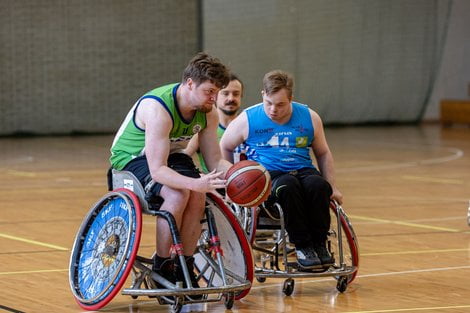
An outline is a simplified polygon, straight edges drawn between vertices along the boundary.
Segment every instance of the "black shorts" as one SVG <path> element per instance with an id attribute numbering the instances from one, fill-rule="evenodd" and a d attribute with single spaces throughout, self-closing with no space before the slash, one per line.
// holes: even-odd
<path id="1" fill-rule="evenodd" d="M 161 189 L 163 185 L 152 180 L 150 173 L 146 156 L 144 155 L 131 160 L 123 169 L 124 170 L 132 172 L 140 182 L 144 188 L 146 193 L 150 193 L 154 196 L 159 196 Z M 199 171 L 194 164 L 192 158 L 186 154 L 182 153 L 174 153 L 169 155 L 167 163 L 168 167 L 185 176 L 196 178 L 200 177 Z"/>

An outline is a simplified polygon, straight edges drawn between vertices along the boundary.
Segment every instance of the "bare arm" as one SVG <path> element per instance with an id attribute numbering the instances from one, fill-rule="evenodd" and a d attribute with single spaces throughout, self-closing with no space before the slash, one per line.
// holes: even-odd
<path id="1" fill-rule="evenodd" d="M 225 159 L 233 163 L 233 152 L 236 147 L 245 141 L 248 135 L 248 122 L 247 117 L 245 112 L 243 112 L 231 122 L 225 131 L 221 139 L 220 145 L 222 154 Z"/>
<path id="2" fill-rule="evenodd" d="M 191 156 L 195 154 L 199 149 L 199 141 L 198 134 L 195 134 L 191 139 L 188 144 L 186 148 L 184 149 L 184 153 L 185 153 Z"/>
<path id="3" fill-rule="evenodd" d="M 317 113 L 312 110 L 310 110 L 313 126 L 314 124 L 315 137 L 312 143 L 312 150 L 314 154 L 317 161 L 317 164 L 322 175 L 330 184 L 332 188 L 333 192 L 331 198 L 332 200 L 336 200 L 341 205 L 343 196 L 336 186 L 335 179 L 335 175 L 334 162 L 332 154 L 327 143 L 322 122 L 320 117 Z"/>
<path id="4" fill-rule="evenodd" d="M 172 121 L 169 115 L 161 105 L 152 99 L 144 99 L 137 110 L 136 120 L 139 126 L 145 129 L 145 151 L 152 179 L 164 185 L 177 189 L 187 189 L 200 192 L 205 192 L 224 187 L 224 181 L 217 178 L 218 175 L 211 174 L 197 179 L 182 175 L 167 166 L 167 160 L 169 155 L 170 147 L 169 134 L 172 127 Z"/>
<path id="5" fill-rule="evenodd" d="M 217 112 L 214 110 L 207 114 L 207 127 L 201 131 L 198 135 L 198 141 L 200 148 L 201 154 L 203 155 L 204 159 L 209 171 L 216 171 L 225 173 L 232 164 L 224 159 L 222 157 L 219 145 L 217 136 L 218 118 Z"/>

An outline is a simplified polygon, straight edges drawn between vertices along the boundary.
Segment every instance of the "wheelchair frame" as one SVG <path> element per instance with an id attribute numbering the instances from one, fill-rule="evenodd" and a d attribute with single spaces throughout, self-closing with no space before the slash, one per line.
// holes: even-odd
<path id="1" fill-rule="evenodd" d="M 332 220 L 327 241 L 327 247 L 335 259 L 335 263 L 327 268 L 307 271 L 298 269 L 297 262 L 289 262 L 288 257 L 295 251 L 288 246 L 288 235 L 285 228 L 284 215 L 281 206 L 274 202 L 273 207 L 279 218 L 274 217 L 263 202 L 259 207 L 243 208 L 232 204 L 232 208 L 239 219 L 242 226 L 245 230 L 254 250 L 260 252 L 255 257 L 255 275 L 257 280 L 262 283 L 268 278 L 286 278 L 283 285 L 283 292 L 288 296 L 292 294 L 295 285 L 294 278 L 333 277 L 337 280 L 336 289 L 341 292 L 346 291 L 347 287 L 356 277 L 359 266 L 359 246 L 352 226 L 343 208 L 338 203 L 331 201 L 330 206 Z M 257 225 L 265 223 L 260 230 L 269 230 L 273 236 L 277 234 L 277 239 L 272 242 L 260 240 L 256 235 Z M 263 218 L 258 216 L 260 210 L 266 212 L 268 216 Z M 265 248 L 271 243 L 271 247 Z"/>
<path id="2" fill-rule="evenodd" d="M 184 304 L 193 303 L 214 302 L 223 300 L 227 309 L 232 307 L 235 299 L 240 299 L 248 293 L 253 279 L 253 258 L 250 247 L 244 232 L 233 213 L 219 196 L 208 192 L 206 199 L 205 217 L 202 221 L 203 228 L 194 257 L 198 282 L 204 282 L 205 286 L 198 288 L 193 288 L 183 251 L 183 247 L 173 215 L 166 211 L 151 210 L 145 199 L 145 191 L 135 176 L 130 172 L 113 170 L 112 174 L 114 191 L 109 192 L 94 205 L 79 228 L 72 250 L 69 268 L 69 279 L 72 292 L 78 304 L 83 308 L 89 310 L 98 310 L 110 302 L 124 284 L 129 273 L 133 273 L 131 286 L 122 291 L 122 295 L 129 295 L 135 299 L 140 296 L 155 297 L 160 304 L 170 304 L 174 312 L 179 312 Z M 140 242 L 142 219 L 141 212 L 166 219 L 173 239 L 172 256 L 178 258 L 183 272 L 186 288 L 180 280 L 174 284 L 152 271 L 153 258 L 138 257 L 137 252 Z M 154 281 L 166 287 L 165 289 L 157 289 Z M 190 295 L 202 295 L 200 299 L 193 299 Z"/>

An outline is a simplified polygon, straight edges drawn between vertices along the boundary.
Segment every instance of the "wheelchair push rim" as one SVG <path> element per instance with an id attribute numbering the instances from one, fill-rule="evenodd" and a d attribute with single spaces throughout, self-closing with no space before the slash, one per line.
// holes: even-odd
<path id="1" fill-rule="evenodd" d="M 228 273 L 232 271 L 233 275 L 237 276 L 236 280 L 241 284 L 249 282 L 249 286 L 245 289 L 241 291 L 235 292 L 234 299 L 238 300 L 246 296 L 250 290 L 254 275 L 254 265 L 252 251 L 245 233 L 232 211 L 220 197 L 209 193 L 207 196 L 207 206 L 213 212 L 220 238 L 223 251 L 224 267 Z M 204 259 L 201 254 L 195 253 L 195 267 L 199 270 L 204 267 Z M 202 274 L 206 280 L 214 273 L 209 272 Z M 222 285 L 222 282 L 216 282 L 215 285 Z"/>
<path id="2" fill-rule="evenodd" d="M 140 203 L 134 193 L 124 188 L 120 188 L 106 194 L 93 206 L 82 223 L 76 236 L 72 250 L 69 267 L 69 282 L 74 297 L 79 306 L 87 310 L 98 310 L 111 301 L 125 282 L 135 260 L 140 241 L 142 226 L 142 217 Z"/>
<path id="3" fill-rule="evenodd" d="M 355 271 L 351 274 L 347 275 L 347 284 L 349 284 L 354 280 L 357 275 L 359 267 L 359 248 L 356 235 L 352 226 L 347 216 L 344 212 L 341 206 L 334 202 L 330 202 L 330 208 L 333 212 L 336 219 L 339 219 L 341 226 L 341 234 L 345 240 L 343 240 L 343 251 L 350 251 L 350 260 L 348 260 L 350 264 L 345 260 L 343 260 L 347 266 L 355 267 Z M 339 281 L 344 276 L 334 276 Z M 332 221 L 332 227 L 337 225 L 333 225 L 336 221 Z"/>

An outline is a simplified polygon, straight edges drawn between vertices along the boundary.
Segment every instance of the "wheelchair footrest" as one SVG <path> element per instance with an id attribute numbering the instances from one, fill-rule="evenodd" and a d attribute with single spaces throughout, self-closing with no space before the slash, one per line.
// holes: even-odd
<path id="1" fill-rule="evenodd" d="M 250 287 L 251 283 L 248 281 L 242 284 L 222 286 L 218 287 L 185 288 L 165 289 L 124 289 L 122 292 L 123 295 L 138 296 L 186 296 L 206 294 L 224 293 L 231 292 L 237 292 L 242 291 Z"/>
<path id="2" fill-rule="evenodd" d="M 276 270 L 264 268 L 256 267 L 255 270 L 255 277 L 276 278 L 292 278 L 299 277 L 297 278 L 308 277 L 322 277 L 341 276 L 345 276 L 350 275 L 356 272 L 358 268 L 355 266 L 348 266 L 344 268 L 337 268 L 329 267 L 331 268 L 326 268 L 320 271 L 302 271 L 296 270 L 292 271 L 282 270 Z"/>
<path id="3" fill-rule="evenodd" d="M 290 269 L 294 269 L 301 272 L 323 272 L 328 270 L 329 266 L 318 265 L 318 266 L 312 268 L 308 268 L 308 269 L 302 267 L 296 262 L 288 262 L 287 265 Z"/>

